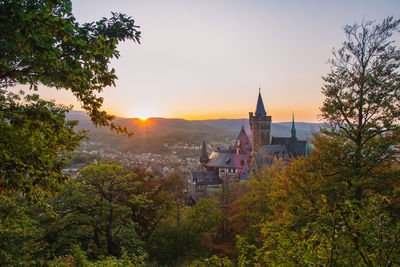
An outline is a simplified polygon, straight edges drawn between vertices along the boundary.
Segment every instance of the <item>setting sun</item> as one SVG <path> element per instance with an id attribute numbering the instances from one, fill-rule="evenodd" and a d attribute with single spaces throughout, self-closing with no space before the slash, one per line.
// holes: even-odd
<path id="1" fill-rule="evenodd" d="M 277 265 L 368 266 L 400 266 L 400 0 L 329 1 L 313 0 L 192 1 L 0 0 L 0 266 L 38 265 L 51 266 L 273 266 Z"/>
<path id="2" fill-rule="evenodd" d="M 131 113 L 130 117 L 133 118 L 138 118 L 144 121 L 148 119 L 148 118 L 155 117 L 160 117 L 158 116 L 157 116 L 156 112 L 154 112 L 149 110 L 147 111 L 135 111 Z"/>

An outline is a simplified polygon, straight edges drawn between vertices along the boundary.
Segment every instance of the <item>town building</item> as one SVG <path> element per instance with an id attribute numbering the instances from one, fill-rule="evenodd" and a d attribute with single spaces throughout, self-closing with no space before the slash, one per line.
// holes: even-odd
<path id="1" fill-rule="evenodd" d="M 191 196 L 195 201 L 199 198 L 218 188 L 224 182 L 243 181 L 248 180 L 251 172 L 255 172 L 258 168 L 271 166 L 277 160 L 282 160 L 286 163 L 293 159 L 311 154 L 307 140 L 299 140 L 296 135 L 296 130 L 293 114 L 291 133 L 290 137 L 271 137 L 271 127 L 272 117 L 267 115 L 263 102 L 260 90 L 259 93 L 255 112 L 249 112 L 249 119 L 251 134 L 251 142 L 243 126 L 233 147 L 234 148 L 224 149 L 219 148 L 209 155 L 207 151 L 205 142 L 203 142 L 200 158 L 200 171 L 193 172 L 188 182 L 188 190 Z"/>

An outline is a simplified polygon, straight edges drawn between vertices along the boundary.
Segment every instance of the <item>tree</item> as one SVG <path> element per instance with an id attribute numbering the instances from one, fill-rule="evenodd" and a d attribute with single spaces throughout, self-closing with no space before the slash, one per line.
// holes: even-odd
<path id="1" fill-rule="evenodd" d="M 289 216 L 284 214 L 284 218 L 275 222 L 271 221 L 265 224 L 263 230 L 265 237 L 263 245 L 258 248 L 243 239 L 239 239 L 238 246 L 241 261 L 246 261 L 247 265 L 306 265 L 339 266 L 359 265 L 364 266 L 391 266 L 400 264 L 400 258 L 398 253 L 400 246 L 399 237 L 400 223 L 397 217 L 390 213 L 389 203 L 386 197 L 377 195 L 366 198 L 361 201 L 348 201 L 332 209 L 327 205 L 318 205 L 318 209 L 308 215 L 312 216 L 306 223 L 293 228 L 293 215 Z"/>
<path id="2" fill-rule="evenodd" d="M 105 86 L 115 85 L 116 74 L 113 68 L 109 68 L 110 60 L 120 56 L 117 46 L 120 41 L 131 40 L 139 43 L 140 31 L 132 18 L 122 14 L 112 13 L 111 19 L 103 18 L 98 21 L 78 25 L 72 13 L 72 5 L 70 0 L 57 0 L 53 1 L 37 0 L 2 0 L 0 4 L 0 62 L 0 88 L 6 88 L 19 84 L 26 84 L 35 90 L 39 84 L 60 89 L 70 90 L 82 104 L 96 125 L 108 126 L 122 132 L 122 128 L 109 122 L 114 118 L 101 110 L 103 98 L 96 96 L 96 92 L 101 92 Z"/>
<path id="3" fill-rule="evenodd" d="M 343 138 L 343 147 L 348 153 L 347 162 L 343 162 L 347 185 L 359 199 L 367 183 L 373 187 L 379 185 L 381 178 L 369 180 L 363 178 L 371 178 L 371 172 L 383 163 L 393 162 L 393 151 L 390 146 L 400 142 L 400 75 L 399 71 L 400 63 L 400 51 L 394 44 L 394 40 L 391 39 L 393 32 L 399 31 L 400 20 L 394 20 L 393 17 L 388 17 L 379 24 L 369 21 L 363 21 L 361 25 L 355 24 L 344 28 L 346 39 L 341 49 L 332 51 L 334 58 L 330 60 L 331 72 L 323 79 L 325 83 L 322 91 L 326 98 L 321 109 L 321 117 L 331 123 L 332 129 L 323 131 L 327 136 Z"/>
<path id="4" fill-rule="evenodd" d="M 85 132 L 74 132 L 77 121 L 65 121 L 65 114 L 69 109 L 63 106 L 57 105 L 53 102 L 40 99 L 37 95 L 29 95 L 25 96 L 12 93 L 8 93 L 0 88 L 0 194 L 15 192 L 21 193 L 30 199 L 40 200 L 45 196 L 57 191 L 59 186 L 68 176 L 62 175 L 62 168 L 66 165 L 70 155 L 75 148 L 80 145 L 80 141 L 85 137 Z"/>
<path id="5" fill-rule="evenodd" d="M 184 178 L 180 172 L 176 171 L 172 171 L 166 175 L 166 188 L 172 199 L 174 199 L 175 204 L 176 208 L 176 224 L 179 228 L 180 224 L 181 216 L 181 211 L 182 209 L 185 205 L 185 199 L 186 195 L 184 191 L 185 187 L 185 183 Z"/>
<path id="6" fill-rule="evenodd" d="M 159 263 L 173 265 L 171 266 L 186 264 L 195 258 L 210 256 L 215 253 L 208 246 L 214 243 L 216 229 L 223 219 L 223 215 L 220 210 L 215 200 L 210 198 L 202 198 L 192 207 L 187 207 L 183 210 L 180 224 L 176 225 L 176 216 L 172 213 L 169 220 L 165 220 L 155 231 L 151 238 L 150 249 L 150 258 Z M 172 174 L 173 179 L 178 176 Z"/>
<path id="7" fill-rule="evenodd" d="M 70 152 L 76 148 L 84 137 L 84 133 L 75 133 L 73 128 L 78 123 L 65 121 L 65 115 L 72 107 L 57 106 L 54 102 L 41 100 L 37 95 L 28 95 L 23 98 L 9 91 L 10 87 L 22 84 L 36 90 L 39 84 L 59 89 L 63 88 L 70 91 L 75 95 L 96 125 L 108 126 L 117 131 L 129 133 L 127 129 L 113 124 L 111 121 L 114 117 L 101 110 L 102 98 L 95 95 L 105 87 L 113 85 L 116 77 L 114 69 L 109 69 L 110 59 L 119 57 L 117 46 L 119 42 L 126 40 L 139 41 L 140 33 L 132 18 L 122 14 L 113 13 L 110 19 L 104 18 L 98 21 L 79 25 L 72 14 L 72 5 L 70 0 L 56 0 L 52 1 L 38 0 L 5 0 L 0 2 L 0 75 L 0 194 L 8 192 L 18 192 L 38 200 L 44 195 L 57 191 L 58 184 L 67 178 L 60 173 Z"/>
<path id="8" fill-rule="evenodd" d="M 120 165 L 109 163 L 99 163 L 88 166 L 81 171 L 81 176 L 68 182 L 65 189 L 59 197 L 55 198 L 52 204 L 60 215 L 57 219 L 48 218 L 51 226 L 46 236 L 46 240 L 52 244 L 58 254 L 65 253 L 74 242 L 78 242 L 91 258 L 96 258 L 102 255 L 121 257 L 124 248 L 129 255 L 133 253 L 138 255 L 144 251 L 143 247 L 147 237 L 151 234 L 163 215 L 163 210 L 171 199 L 167 198 L 168 194 L 164 190 L 163 181 L 155 179 L 151 174 L 138 170 L 131 171 Z"/>
<path id="9" fill-rule="evenodd" d="M 284 167 L 283 162 L 277 160 L 274 164 L 267 168 L 258 170 L 256 174 L 252 174 L 251 178 L 247 184 L 247 192 L 237 200 L 235 204 L 238 206 L 238 210 L 235 215 L 234 218 L 230 224 L 234 224 L 235 222 L 239 225 L 236 227 L 242 231 L 236 231 L 236 233 L 246 238 L 253 243 L 260 237 L 260 223 L 262 223 L 272 215 L 272 210 L 275 209 L 274 204 L 279 205 L 279 201 L 273 202 L 271 196 L 272 190 L 277 189 L 274 185 L 283 181 L 278 181 L 281 172 Z"/>
<path id="10" fill-rule="evenodd" d="M 392 33 L 399 30 L 400 21 L 389 17 L 380 24 L 369 22 L 345 27 L 346 40 L 342 48 L 334 52 L 334 59 L 330 61 L 332 71 L 324 78 L 325 84 L 322 90 L 326 97 L 322 109 L 322 117 L 330 123 L 331 127 L 314 135 L 312 152 L 309 157 L 291 162 L 288 167 L 269 179 L 269 188 L 266 193 L 269 210 L 273 213 L 262 222 L 263 243 L 261 247 L 243 238 L 238 239 L 239 260 L 247 264 L 274 265 L 326 265 L 330 266 L 359 264 L 363 266 L 389 266 L 398 264 L 399 260 L 398 253 L 400 246 L 398 239 L 400 223 L 399 219 L 398 190 L 400 182 L 400 170 L 396 163 L 392 146 L 400 142 L 399 122 L 400 118 L 400 53 L 391 39 Z"/>
<path id="11" fill-rule="evenodd" d="M 38 205 L 29 205 L 25 198 L 17 194 L 10 194 L 6 195 L 0 195 L 0 263 L 5 266 L 30 265 L 41 262 L 47 255 L 51 248 L 43 239 L 45 232 L 39 221 L 39 217 L 41 213 L 37 212 L 38 209 Z"/>

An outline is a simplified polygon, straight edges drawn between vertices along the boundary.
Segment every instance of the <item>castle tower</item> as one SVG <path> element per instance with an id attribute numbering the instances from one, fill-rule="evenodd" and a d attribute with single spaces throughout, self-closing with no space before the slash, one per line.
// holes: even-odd
<path id="1" fill-rule="evenodd" d="M 253 112 L 249 112 L 249 118 L 250 126 L 252 134 L 252 146 L 253 152 L 257 152 L 261 146 L 270 144 L 270 138 L 271 120 L 271 116 L 267 116 L 267 114 L 263 102 L 259 88 L 259 93 L 256 110 L 253 115 Z"/>

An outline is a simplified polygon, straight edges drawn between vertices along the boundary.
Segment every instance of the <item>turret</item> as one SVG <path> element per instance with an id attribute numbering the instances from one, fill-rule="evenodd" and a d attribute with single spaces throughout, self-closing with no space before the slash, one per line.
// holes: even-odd
<path id="1" fill-rule="evenodd" d="M 209 160 L 208 153 L 206 147 L 205 141 L 203 141 L 202 148 L 202 150 L 200 158 L 200 162 L 202 165 L 202 166 L 206 164 Z"/>
<path id="2" fill-rule="evenodd" d="M 291 136 L 292 138 L 296 138 L 296 131 L 294 119 L 294 111 L 292 117 L 292 121 Z"/>
<path id="3" fill-rule="evenodd" d="M 249 118 L 250 126 L 252 134 L 252 146 L 253 152 L 257 152 L 261 146 L 270 144 L 270 138 L 271 120 L 272 122 L 271 116 L 267 116 L 267 113 L 264 106 L 260 90 L 259 88 L 259 92 L 256 109 L 255 113 L 249 111 Z"/>

